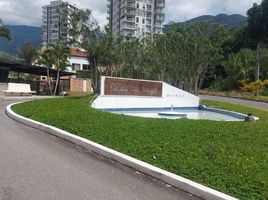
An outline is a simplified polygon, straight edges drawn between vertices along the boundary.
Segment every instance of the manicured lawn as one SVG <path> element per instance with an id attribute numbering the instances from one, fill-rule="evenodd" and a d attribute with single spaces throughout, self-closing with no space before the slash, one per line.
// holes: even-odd
<path id="1" fill-rule="evenodd" d="M 244 113 L 251 112 L 262 119 L 256 123 L 233 122 L 197 121 L 184 119 L 180 120 L 150 119 L 118 115 L 95 110 L 89 107 L 90 97 L 69 97 L 67 98 L 40 100 L 27 102 L 13 107 L 14 111 L 26 117 L 61 128 L 70 132 L 91 140 L 149 163 L 223 192 L 241 199 L 268 199 L 268 112 L 251 108 L 224 103 L 209 101 L 203 101 L 207 105 L 232 110 Z"/>

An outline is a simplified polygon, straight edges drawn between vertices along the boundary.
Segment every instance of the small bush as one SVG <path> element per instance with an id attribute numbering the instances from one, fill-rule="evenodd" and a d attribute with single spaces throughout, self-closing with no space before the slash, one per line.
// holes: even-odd
<path id="1" fill-rule="evenodd" d="M 263 81 L 259 80 L 258 81 L 247 83 L 249 84 L 243 84 L 241 88 L 242 93 L 243 92 L 247 92 L 252 93 L 253 96 L 260 96 L 258 95 L 263 94 L 267 92 L 268 94 L 268 80 Z"/>
<path id="2" fill-rule="evenodd" d="M 77 78 L 91 78 L 91 74 L 89 70 L 77 70 L 76 73 Z"/>
<path id="3" fill-rule="evenodd" d="M 264 81 L 263 82 L 263 86 L 262 93 L 261 94 L 265 96 L 268 96 L 268 79 Z"/>

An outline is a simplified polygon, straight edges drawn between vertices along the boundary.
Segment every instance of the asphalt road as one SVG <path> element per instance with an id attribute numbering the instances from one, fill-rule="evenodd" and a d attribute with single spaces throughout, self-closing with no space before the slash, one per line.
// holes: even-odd
<path id="1" fill-rule="evenodd" d="M 119 164 L 88 152 L 70 143 L 50 135 L 15 122 L 7 117 L 4 112 L 5 107 L 12 101 L 5 101 L 0 99 L 0 200 L 101 200 L 181 200 L 197 200 L 198 198 L 160 182 Z"/>
<path id="2" fill-rule="evenodd" d="M 253 101 L 240 99 L 234 98 L 224 97 L 216 96 L 200 95 L 201 99 L 213 100 L 218 101 L 226 102 L 230 103 L 243 105 L 251 107 L 253 107 L 261 109 L 267 109 L 268 111 L 268 103 Z"/>

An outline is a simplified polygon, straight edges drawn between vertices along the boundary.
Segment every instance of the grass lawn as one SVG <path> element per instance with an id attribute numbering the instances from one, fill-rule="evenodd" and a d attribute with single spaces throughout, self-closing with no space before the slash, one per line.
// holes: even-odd
<path id="1" fill-rule="evenodd" d="M 207 105 L 232 110 L 244 113 L 251 112 L 262 119 L 256 123 L 233 122 L 197 121 L 184 119 L 180 120 L 156 119 L 151 119 L 119 115 L 104 112 L 93 109 L 89 107 L 90 97 L 67 97 L 69 98 L 39 100 L 27 102 L 13 107 L 14 111 L 26 117 L 52 125 L 68 131 L 144 161 L 184 177 L 195 181 L 241 199 L 268 199 L 268 113 L 267 111 L 229 104 L 210 101 L 203 101 Z"/>
<path id="2" fill-rule="evenodd" d="M 221 96 L 228 97 L 238 98 L 242 99 L 251 100 L 257 101 L 264 102 L 268 103 L 268 96 L 253 96 L 252 94 L 248 93 L 243 93 L 235 91 L 224 92 L 212 91 L 206 90 L 202 90 L 200 94 L 207 95 Z"/>

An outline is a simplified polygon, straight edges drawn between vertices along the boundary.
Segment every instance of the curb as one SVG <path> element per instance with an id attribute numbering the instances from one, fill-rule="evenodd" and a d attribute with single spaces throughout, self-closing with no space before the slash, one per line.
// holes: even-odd
<path id="1" fill-rule="evenodd" d="M 47 125 L 24 117 L 19 115 L 12 111 L 11 107 L 22 102 L 7 105 L 6 110 L 6 114 L 12 119 L 26 125 L 56 136 L 64 139 L 84 148 L 120 163 L 134 169 L 173 186 L 187 192 L 191 194 L 207 200 L 238 200 L 235 198 L 220 192 L 197 183 L 169 172 L 156 167 L 149 164 L 113 150 L 104 146 L 103 146 L 91 141 L 72 134 L 52 126 Z"/>

